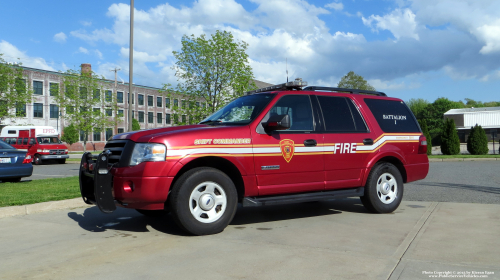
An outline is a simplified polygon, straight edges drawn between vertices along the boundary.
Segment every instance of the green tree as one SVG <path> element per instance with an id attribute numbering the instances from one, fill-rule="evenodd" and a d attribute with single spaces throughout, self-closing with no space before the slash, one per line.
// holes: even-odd
<path id="1" fill-rule="evenodd" d="M 338 84 L 339 89 L 340 88 L 353 89 L 359 89 L 363 90 L 376 91 L 376 89 L 372 86 L 361 76 L 356 74 L 352 71 L 351 71 L 346 74 L 346 75 L 342 77 Z"/>
<path id="2" fill-rule="evenodd" d="M 79 134 L 77 130 L 73 124 L 69 124 L 71 125 L 65 127 L 63 130 L 63 134 L 61 138 L 61 141 L 63 141 L 69 144 L 71 149 L 71 145 L 78 142 L 79 138 Z"/>
<path id="3" fill-rule="evenodd" d="M 100 77 L 93 72 L 85 73 L 80 73 L 80 71 L 68 70 L 65 74 L 63 80 L 64 88 L 61 88 L 59 94 L 56 95 L 55 98 L 63 113 L 62 118 L 67 120 L 71 124 L 73 124 L 76 130 L 82 133 L 84 145 L 84 153 L 86 150 L 86 144 L 88 140 L 88 136 L 92 130 L 99 131 L 103 131 L 105 126 L 111 126 L 115 121 L 105 115 L 103 96 L 104 91 L 102 85 L 102 77 Z"/>
<path id="4" fill-rule="evenodd" d="M 185 115 L 189 116 L 189 122 L 194 123 L 198 122 L 209 114 L 214 112 L 236 97 L 242 96 L 245 92 L 256 88 L 253 79 L 253 73 L 246 52 L 248 43 L 236 41 L 230 32 L 217 30 L 208 40 L 204 34 L 198 37 L 193 35 L 189 36 L 183 35 L 181 42 L 181 52 L 173 51 L 176 62 L 173 68 L 176 72 L 176 76 L 180 81 L 176 89 L 172 89 L 169 84 L 165 84 L 162 91 L 173 99 L 180 96 L 189 104 L 198 102 L 206 104 L 205 108 L 193 106 L 182 107 L 181 104 L 171 108 L 174 113 L 181 116 Z"/>
<path id="5" fill-rule="evenodd" d="M 140 125 L 137 119 L 133 118 L 132 121 L 132 129 L 133 131 L 137 131 L 141 129 L 140 126 Z"/>
<path id="6" fill-rule="evenodd" d="M 427 123 L 425 119 L 421 119 L 423 120 L 418 120 L 419 123 L 423 133 L 426 138 L 427 142 L 427 155 L 431 155 L 432 153 L 432 144 L 431 137 L 430 133 L 428 129 Z"/>
<path id="7" fill-rule="evenodd" d="M 444 130 L 441 136 L 441 150 L 444 155 L 455 155 L 460 153 L 460 142 L 454 121 L 451 119 L 446 119 L 444 122 Z"/>
<path id="8" fill-rule="evenodd" d="M 430 103 L 430 102 L 426 100 L 421 98 L 415 99 L 411 98 L 408 102 L 406 102 L 407 105 L 413 113 L 418 120 L 423 119 L 423 115 Z M 429 141 L 431 140 L 429 139 L 428 139 Z"/>
<path id="9" fill-rule="evenodd" d="M 432 139 L 432 144 L 436 146 L 441 145 L 441 134 L 443 133 L 444 125 L 443 119 L 444 113 L 451 109 L 464 108 L 464 103 L 452 101 L 446 98 L 441 97 L 437 99 L 432 103 L 428 105 L 422 113 L 422 118 L 426 119 Z"/>
<path id="10" fill-rule="evenodd" d="M 23 76 L 23 70 L 20 64 L 9 64 L 2 58 L 3 54 L 0 54 L 0 123 L 2 123 L 4 119 L 9 118 L 22 117 L 26 117 L 26 104 L 31 102 L 31 96 L 32 92 L 26 82 Z"/>
<path id="11" fill-rule="evenodd" d="M 472 126 L 471 129 L 469 136 L 467 140 L 467 149 L 470 154 L 475 155 L 480 155 L 487 154 L 489 150 L 488 145 L 488 141 L 487 136 L 484 130 L 481 126 L 476 124 L 473 128 Z"/>

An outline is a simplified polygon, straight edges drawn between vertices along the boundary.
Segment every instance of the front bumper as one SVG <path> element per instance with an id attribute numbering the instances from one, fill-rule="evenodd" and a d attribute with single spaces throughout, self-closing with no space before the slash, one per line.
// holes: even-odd
<path id="1" fill-rule="evenodd" d="M 112 213 L 118 206 L 137 209 L 155 210 L 164 209 L 164 205 L 167 198 L 170 186 L 174 177 L 167 177 L 139 176 L 143 172 L 136 172 L 141 167 L 113 167 L 116 165 L 108 164 L 109 154 L 106 151 L 97 156 L 87 153 L 83 155 L 80 167 L 80 189 L 83 200 L 88 204 L 96 204 L 103 213 Z M 151 169 L 144 166 L 144 170 Z"/>
<path id="2" fill-rule="evenodd" d="M 69 155 L 41 155 L 41 159 L 44 160 L 63 159 L 65 159 L 69 158 Z"/>

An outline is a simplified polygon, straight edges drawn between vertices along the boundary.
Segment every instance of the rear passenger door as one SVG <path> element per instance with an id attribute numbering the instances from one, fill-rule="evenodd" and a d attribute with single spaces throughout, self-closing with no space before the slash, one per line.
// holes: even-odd
<path id="1" fill-rule="evenodd" d="M 358 150 L 358 146 L 369 145 L 374 139 L 374 134 L 370 132 L 363 117 L 354 101 L 347 97 L 339 96 L 317 95 L 318 106 L 323 117 L 324 123 L 323 129 L 324 131 L 325 189 L 334 189 L 360 186 L 362 182 L 362 172 L 367 164 L 369 154 L 365 152 Z"/>

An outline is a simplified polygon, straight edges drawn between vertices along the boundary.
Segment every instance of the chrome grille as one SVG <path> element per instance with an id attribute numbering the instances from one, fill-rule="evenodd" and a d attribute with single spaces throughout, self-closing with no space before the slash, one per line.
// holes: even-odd
<path id="1" fill-rule="evenodd" d="M 49 154 L 52 155 L 60 155 L 65 154 L 65 150 L 63 149 L 58 149 L 54 150 L 49 150 Z"/>

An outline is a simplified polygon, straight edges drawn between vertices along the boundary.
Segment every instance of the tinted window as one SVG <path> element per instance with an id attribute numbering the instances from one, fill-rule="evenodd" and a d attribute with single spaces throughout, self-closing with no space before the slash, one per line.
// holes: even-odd
<path id="1" fill-rule="evenodd" d="M 0 148 L 3 149 L 15 149 L 15 148 L 0 140 Z"/>
<path id="2" fill-rule="evenodd" d="M 273 107 L 269 112 L 268 116 L 277 115 L 283 115 L 288 114 L 290 118 L 291 126 L 287 131 L 310 131 L 314 130 L 312 110 L 309 96 L 305 95 L 288 95 L 281 98 Z"/>
<path id="3" fill-rule="evenodd" d="M 331 132 L 362 132 L 366 131 L 366 127 L 362 118 L 358 111 L 350 99 L 342 97 L 321 96 L 317 96 L 324 117 L 325 125 L 325 130 Z"/>
<path id="4" fill-rule="evenodd" d="M 388 133 L 397 132 L 421 132 L 420 129 L 415 120 L 412 113 L 406 105 L 402 101 L 398 101 L 375 99 L 365 99 L 365 102 L 368 106 L 383 131 Z"/>

